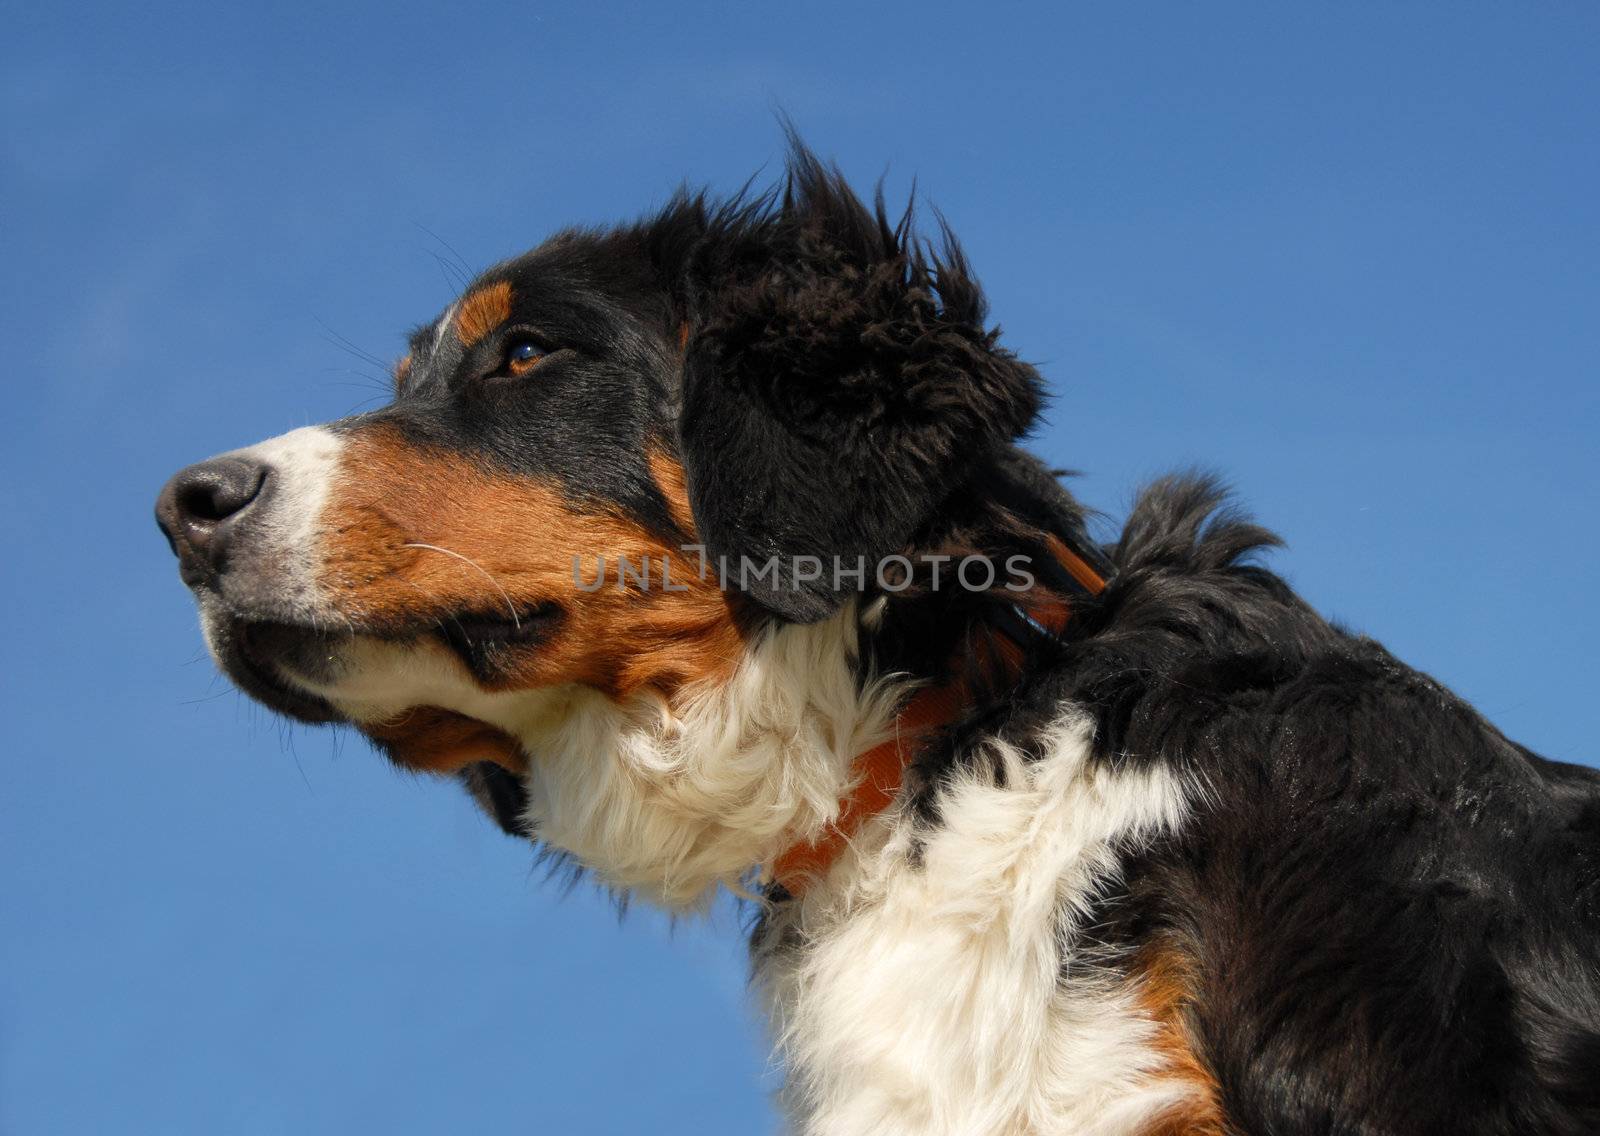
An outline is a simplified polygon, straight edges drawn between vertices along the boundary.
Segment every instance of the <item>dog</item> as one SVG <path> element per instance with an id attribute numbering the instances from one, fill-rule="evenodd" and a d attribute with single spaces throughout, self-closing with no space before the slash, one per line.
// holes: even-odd
<path id="1" fill-rule="evenodd" d="M 412 333 L 385 408 L 286 435 L 182 470 L 156 505 L 217 664 L 242 691 L 293 720 L 353 725 L 399 766 L 459 780 L 498 824 L 626 895 L 693 912 L 723 888 L 749 901 L 753 974 L 787 1072 L 782 1103 L 800 1134 L 1600 1133 L 1600 771 L 1547 760 L 1512 742 L 1441 685 L 1318 615 L 1255 556 L 1276 542 L 1205 476 L 1171 476 L 1144 491 L 1114 545 L 1091 540 L 1084 507 L 1019 442 L 1041 411 L 1042 378 L 1000 342 L 971 269 L 948 228 L 928 240 L 797 142 L 778 188 L 721 199 L 685 191 L 639 223 L 567 231 L 481 275 L 438 319 Z"/>

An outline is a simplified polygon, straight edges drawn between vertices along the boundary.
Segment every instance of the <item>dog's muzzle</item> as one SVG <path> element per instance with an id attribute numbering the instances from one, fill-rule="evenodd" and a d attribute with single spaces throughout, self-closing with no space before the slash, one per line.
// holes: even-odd
<path id="1" fill-rule="evenodd" d="M 329 721 L 340 716 L 323 700 L 286 679 L 282 664 L 291 664 L 298 672 L 320 678 L 339 652 L 326 606 L 318 592 L 311 563 L 313 535 L 341 443 L 335 433 L 314 426 L 189 466 L 172 477 L 158 494 L 154 516 L 178 559 L 181 578 L 196 596 L 208 645 L 218 664 L 245 692 L 274 709 L 304 721 Z"/>

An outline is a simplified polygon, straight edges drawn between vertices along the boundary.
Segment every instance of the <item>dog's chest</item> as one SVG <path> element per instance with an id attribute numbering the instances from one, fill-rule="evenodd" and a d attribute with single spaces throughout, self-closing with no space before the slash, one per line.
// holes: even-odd
<path id="1" fill-rule="evenodd" d="M 1088 727 L 1074 718 L 1053 730 L 1045 759 L 1031 762 L 1002 746 L 993 754 L 1004 777 L 974 777 L 948 787 L 940 801 L 938 825 L 915 833 L 906 817 L 880 817 L 812 892 L 775 913 L 756 944 L 757 980 L 766 992 L 789 1075 L 787 1102 L 798 1132 L 810 1134 L 896 1133 L 1134 1133 L 1193 1094 L 1193 1085 L 1167 1074 L 1170 1061 L 1136 984 L 1094 961 L 1078 922 L 1090 901 L 1115 875 L 1125 850 L 1179 823 L 1184 804 L 1179 786 L 1164 772 L 1112 773 L 1088 762 Z"/>

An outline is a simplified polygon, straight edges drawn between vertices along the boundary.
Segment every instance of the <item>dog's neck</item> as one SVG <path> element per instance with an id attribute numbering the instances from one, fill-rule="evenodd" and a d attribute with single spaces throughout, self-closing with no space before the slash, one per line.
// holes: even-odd
<path id="1" fill-rule="evenodd" d="M 705 905 L 718 887 L 746 890 L 786 846 L 816 838 L 836 818 L 853 779 L 856 758 L 891 736 L 912 682 L 901 677 L 862 675 L 859 663 L 861 623 L 856 605 L 848 604 L 835 616 L 818 624 L 772 627 L 756 637 L 730 679 L 684 690 L 670 703 L 645 695 L 620 704 L 596 692 L 568 688 L 569 706 L 520 739 L 532 757 L 527 777 L 529 830 L 548 846 L 571 855 L 610 884 L 679 911 Z"/>
<path id="2" fill-rule="evenodd" d="M 853 601 L 819 624 L 774 626 L 757 635 L 730 679 L 687 688 L 670 702 L 646 694 L 620 704 L 592 691 L 568 689 L 569 704 L 521 740 L 532 755 L 526 825 L 548 846 L 570 854 L 613 886 L 679 910 L 703 906 L 719 886 L 738 892 L 772 880 L 794 895 L 822 876 L 859 825 L 891 804 L 900 790 L 901 772 L 923 740 L 973 708 L 985 688 L 1005 688 L 1017 681 L 1032 640 L 1057 634 L 1070 616 L 1070 604 L 1056 589 L 1043 589 L 1043 600 L 989 606 L 1010 617 L 986 623 L 974 656 L 974 624 L 960 637 L 965 647 L 932 674 L 876 671 L 863 642 L 883 632 L 882 599 L 863 614 Z M 1056 538 L 1050 551 L 1059 577 L 1076 580 L 1077 593 L 1092 595 L 1104 585 L 1101 570 L 1084 545 L 1077 552 Z"/>

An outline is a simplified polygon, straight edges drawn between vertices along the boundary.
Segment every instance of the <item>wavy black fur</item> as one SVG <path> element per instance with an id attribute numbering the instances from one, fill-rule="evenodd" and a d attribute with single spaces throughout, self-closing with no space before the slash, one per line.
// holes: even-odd
<path id="1" fill-rule="evenodd" d="M 860 201 L 840 174 L 795 142 L 786 178 L 778 191 L 717 205 L 700 196 L 682 196 L 641 230 L 695 332 L 689 342 L 678 432 L 700 533 L 714 555 L 808 557 L 872 564 L 903 547 L 946 498 L 1028 428 L 1040 408 L 1042 383 L 1035 370 L 998 345 L 999 331 L 985 326 L 986 302 L 959 245 L 943 225 L 938 246 L 917 236 L 911 208 L 892 222 L 880 191 L 871 210 Z M 848 594 L 826 579 L 805 585 L 763 589 L 755 598 L 789 620 L 812 621 L 833 612 Z"/>
<path id="2" fill-rule="evenodd" d="M 1096 723 L 1096 760 L 1118 766 L 1162 762 L 1197 786 L 1197 810 L 1178 833 L 1130 862 L 1102 900 L 1095 936 L 1110 946 L 1107 967 L 1159 946 L 1191 959 L 1195 985 L 1186 1016 L 1232 1129 L 1242 1133 L 1600 1133 L 1600 771 L 1549 761 L 1509 741 L 1467 704 L 1383 649 L 1318 617 L 1281 579 L 1248 559 L 1277 540 L 1232 510 L 1216 482 L 1191 476 L 1163 481 L 1142 495 L 1114 551 L 1116 580 L 1011 699 L 954 733 L 919 762 L 927 824 L 938 824 L 928 789 L 960 764 L 984 759 L 978 741 L 996 732 L 1027 748 L 1067 706 L 1082 708 Z"/>

